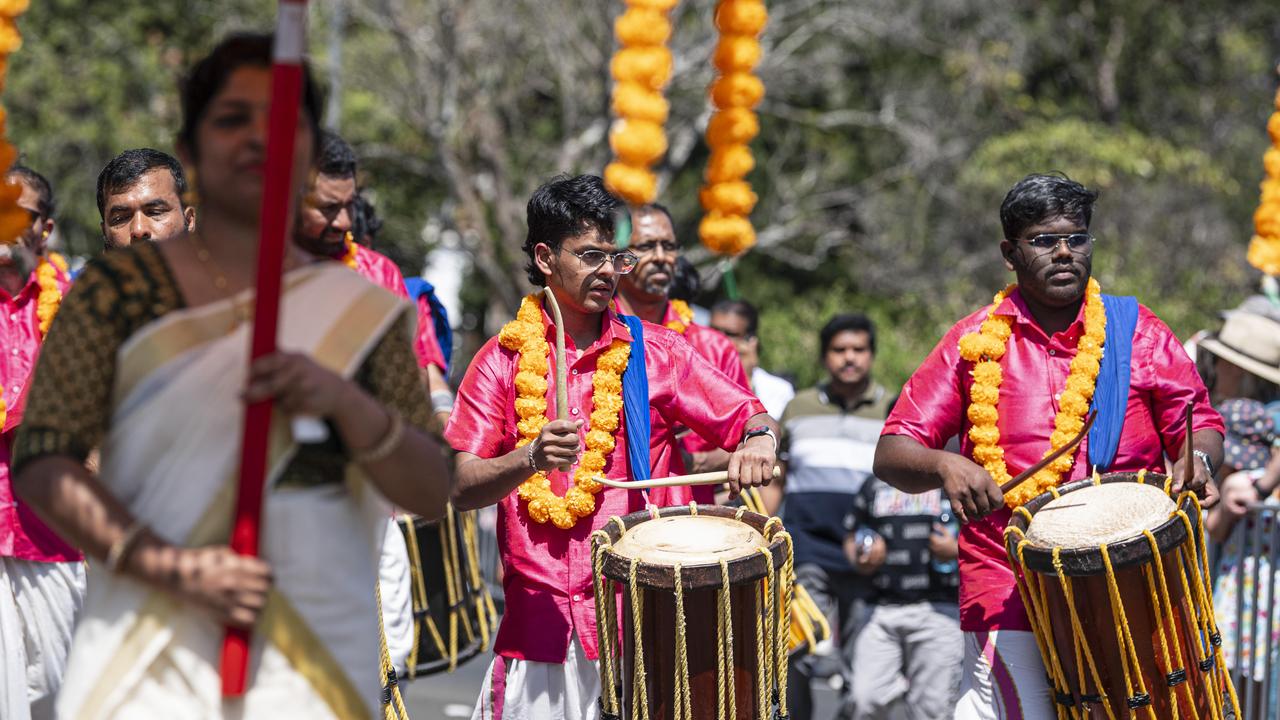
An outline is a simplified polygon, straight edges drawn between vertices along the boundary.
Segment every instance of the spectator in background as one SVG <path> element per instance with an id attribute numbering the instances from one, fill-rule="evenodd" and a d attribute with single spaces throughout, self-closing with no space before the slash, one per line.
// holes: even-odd
<path id="1" fill-rule="evenodd" d="M 855 720 L 880 720 L 892 717 L 894 709 L 909 708 L 908 717 L 924 720 L 950 718 L 957 699 L 964 639 L 959 627 L 957 525 L 941 489 L 914 495 L 904 494 L 873 476 L 863 483 L 846 520 L 845 554 L 857 571 L 871 578 L 870 613 L 857 638 L 853 657 L 857 667 L 852 694 Z"/>
<path id="2" fill-rule="evenodd" d="M 765 371 L 759 364 L 758 312 L 751 303 L 741 300 L 723 300 L 712 306 L 710 326 L 730 339 L 736 347 L 744 369 L 751 383 L 751 388 L 764 405 L 768 413 L 774 417 L 781 417 L 782 413 L 795 394 L 794 388 L 789 381 Z"/>
<path id="3" fill-rule="evenodd" d="M 97 179 L 97 204 L 100 215 L 104 249 L 111 250 L 126 247 L 136 241 L 164 241 L 195 230 L 196 209 L 185 203 L 188 186 L 182 166 L 177 159 L 161 151 L 149 148 L 126 150 L 106 164 Z"/>
<path id="4" fill-rule="evenodd" d="M 816 386 L 802 391 L 788 404 L 781 418 L 783 456 L 786 468 L 783 479 L 761 489 L 769 513 L 776 513 L 783 498 L 781 516 L 794 541 L 795 576 L 827 618 L 833 630 L 836 666 L 843 679 L 845 713 L 849 712 L 854 644 L 870 583 L 855 571 L 844 554 L 845 516 L 871 472 L 874 451 L 892 395 L 871 377 L 875 351 L 875 328 L 863 314 L 840 314 L 829 320 L 820 332 L 820 345 L 827 378 Z M 809 720 L 812 716 L 811 681 L 831 667 L 832 654 L 817 653 L 791 661 L 788 703 L 794 720 Z"/>

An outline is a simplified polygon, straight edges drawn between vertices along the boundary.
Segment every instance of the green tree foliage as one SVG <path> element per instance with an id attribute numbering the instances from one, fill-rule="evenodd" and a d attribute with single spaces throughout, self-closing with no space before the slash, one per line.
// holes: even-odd
<path id="1" fill-rule="evenodd" d="M 951 323 L 980 306 L 1010 278 L 998 256 L 998 206 L 1006 189 L 1028 172 L 1060 170 L 1102 191 L 1093 229 L 1099 238 L 1095 269 L 1106 291 L 1139 296 L 1183 335 L 1213 324 L 1218 310 L 1235 305 L 1257 280 L 1244 261 L 1273 95 L 1280 29 L 1271 3 L 1166 1 L 791 0 L 771 3 L 761 75 L 767 84 L 760 138 L 755 142 L 758 248 L 733 265 L 740 293 L 762 307 L 763 364 L 807 384 L 818 378 L 816 331 L 832 312 L 862 309 L 880 324 L 880 377 L 902 382 Z M 535 186 L 558 172 L 599 172 L 608 158 L 608 60 L 613 48 L 611 22 L 623 4 L 553 0 L 312 0 L 312 63 L 338 94 L 340 112 L 330 119 L 363 155 L 364 179 L 388 224 L 379 246 L 415 274 L 432 247 L 442 243 L 467 251 L 475 265 L 464 292 L 464 327 L 483 337 L 509 316 L 527 285 L 522 273 L 523 203 Z M 170 150 L 178 113 L 173 88 L 183 68 L 228 28 L 270 26 L 273 2 L 105 3 L 41 0 L 21 22 L 28 43 L 14 58 L 5 96 L 12 136 L 31 164 L 47 172 L 59 187 L 63 236 L 75 253 L 97 250 L 93 183 L 101 164 L 118 151 L 143 144 Z M 706 303 L 724 295 L 723 265 L 695 245 L 711 52 L 713 0 L 680 3 L 671 45 L 677 59 L 662 197 L 707 281 Z"/>

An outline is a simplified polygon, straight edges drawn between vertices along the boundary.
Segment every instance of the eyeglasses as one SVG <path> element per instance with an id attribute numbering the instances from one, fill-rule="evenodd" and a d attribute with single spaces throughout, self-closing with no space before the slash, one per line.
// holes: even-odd
<path id="1" fill-rule="evenodd" d="M 599 250 L 592 249 L 581 252 L 565 251 L 579 259 L 590 270 L 598 270 L 607 261 L 611 262 L 616 272 L 620 274 L 629 274 L 636 266 L 639 260 L 634 253 L 627 251 L 609 253 Z"/>
<path id="2" fill-rule="evenodd" d="M 1027 240 L 1028 245 L 1040 253 L 1056 250 L 1061 242 L 1065 241 L 1067 248 L 1073 253 L 1084 254 L 1090 251 L 1095 240 L 1093 235 L 1085 233 L 1072 233 L 1070 234 L 1039 234 Z"/>

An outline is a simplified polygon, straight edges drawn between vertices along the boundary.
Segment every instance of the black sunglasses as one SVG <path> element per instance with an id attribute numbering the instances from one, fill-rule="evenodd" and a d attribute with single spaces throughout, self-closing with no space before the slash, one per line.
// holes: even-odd
<path id="1" fill-rule="evenodd" d="M 1071 233 L 1069 234 L 1039 234 L 1027 240 L 1028 245 L 1040 252 L 1055 250 L 1061 242 L 1065 241 L 1068 249 L 1073 252 L 1080 253 L 1088 252 L 1095 241 L 1095 237 L 1087 233 Z"/>

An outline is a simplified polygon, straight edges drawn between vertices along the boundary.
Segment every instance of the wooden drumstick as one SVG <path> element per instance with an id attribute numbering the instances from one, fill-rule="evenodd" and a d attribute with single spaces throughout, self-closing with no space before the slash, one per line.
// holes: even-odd
<path id="1" fill-rule="evenodd" d="M 550 287 L 544 286 L 544 294 L 546 305 L 550 307 L 555 329 L 555 364 L 557 420 L 568 420 L 568 408 L 565 361 L 565 339 L 561 312 L 553 292 Z M 567 472 L 572 468 L 569 464 L 559 468 L 562 472 Z"/>
<path id="2" fill-rule="evenodd" d="M 678 486 L 691 486 L 720 484 L 728 482 L 728 471 L 723 471 L 710 472 L 638 481 L 623 481 L 611 480 L 600 477 L 593 478 L 600 484 L 620 489 L 637 490 Z M 781 474 L 781 468 L 775 465 L 771 478 L 777 480 Z"/>
<path id="3" fill-rule="evenodd" d="M 1080 432 L 1069 442 L 1034 465 L 1000 486 L 1001 494 L 1005 494 L 1047 466 L 1062 455 L 1073 450 L 1088 434 L 1096 418 L 1096 411 L 1091 410 L 1087 416 Z"/>
<path id="4" fill-rule="evenodd" d="M 1193 452 L 1193 421 L 1194 401 L 1188 401 L 1185 411 L 1185 424 L 1186 428 L 1183 453 L 1184 461 L 1183 482 L 1182 486 L 1184 490 L 1191 488 L 1194 477 Z"/>

